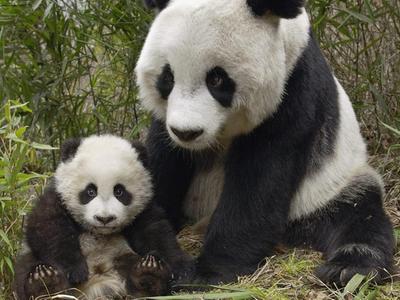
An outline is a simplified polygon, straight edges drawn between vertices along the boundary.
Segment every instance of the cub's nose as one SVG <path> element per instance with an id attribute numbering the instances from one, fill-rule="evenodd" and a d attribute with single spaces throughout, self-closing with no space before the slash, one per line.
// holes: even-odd
<path id="1" fill-rule="evenodd" d="M 96 215 L 95 214 L 94 219 L 97 221 L 103 224 L 104 225 L 106 225 L 110 223 L 116 219 L 116 216 L 111 215 L 109 216 L 100 216 Z"/>
<path id="2" fill-rule="evenodd" d="M 179 130 L 173 127 L 170 127 L 171 131 L 182 141 L 187 142 L 193 141 L 204 133 L 204 130 L 200 129 L 201 130 Z"/>

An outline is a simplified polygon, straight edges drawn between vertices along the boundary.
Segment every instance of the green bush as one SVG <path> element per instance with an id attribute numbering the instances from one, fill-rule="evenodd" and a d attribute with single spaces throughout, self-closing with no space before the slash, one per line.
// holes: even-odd
<path id="1" fill-rule="evenodd" d="M 18 249 L 21 238 L 21 227 L 24 215 L 29 208 L 29 201 L 24 201 L 35 195 L 35 190 L 40 188 L 47 176 L 27 170 L 27 164 L 34 164 L 37 160 L 36 150 L 53 150 L 52 147 L 34 142 L 30 142 L 25 139 L 26 126 L 24 126 L 23 121 L 31 112 L 26 103 L 22 104 L 17 101 L 9 101 L 1 108 L 0 127 L 0 217 L 0 277 L 4 279 L 1 283 L 6 292 L 9 292 L 12 276 L 14 273 L 12 261 Z"/>

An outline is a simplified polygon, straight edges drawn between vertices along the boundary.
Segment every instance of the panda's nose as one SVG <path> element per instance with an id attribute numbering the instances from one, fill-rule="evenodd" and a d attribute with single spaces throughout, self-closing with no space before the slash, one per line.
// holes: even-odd
<path id="1" fill-rule="evenodd" d="M 198 137 L 203 134 L 204 130 L 200 129 L 201 130 L 180 130 L 173 127 L 170 127 L 171 131 L 181 140 L 185 142 L 193 141 L 194 140 Z"/>
<path id="2" fill-rule="evenodd" d="M 111 215 L 109 216 L 101 216 L 95 215 L 94 217 L 96 221 L 97 221 L 103 224 L 104 225 L 106 225 L 110 223 L 116 219 L 116 216 Z"/>

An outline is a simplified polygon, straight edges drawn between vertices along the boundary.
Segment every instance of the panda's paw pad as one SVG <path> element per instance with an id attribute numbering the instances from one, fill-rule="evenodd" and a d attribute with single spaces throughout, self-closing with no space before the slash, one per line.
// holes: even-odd
<path id="1" fill-rule="evenodd" d="M 27 294 L 34 297 L 51 294 L 56 292 L 61 291 L 67 288 L 67 284 L 62 275 L 55 267 L 49 265 L 43 264 L 39 264 L 32 269 L 32 271 L 28 274 L 27 281 L 25 286 Z"/>

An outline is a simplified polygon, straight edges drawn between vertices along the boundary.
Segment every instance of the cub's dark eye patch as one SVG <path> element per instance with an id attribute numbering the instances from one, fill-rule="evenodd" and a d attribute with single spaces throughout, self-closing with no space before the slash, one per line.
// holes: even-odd
<path id="1" fill-rule="evenodd" d="M 159 76 L 156 83 L 156 87 L 160 94 L 163 99 L 167 100 L 174 87 L 175 83 L 174 79 L 174 75 L 169 64 L 168 64 L 163 67 L 162 73 Z"/>
<path id="2" fill-rule="evenodd" d="M 88 184 L 84 190 L 79 193 L 79 199 L 81 204 L 85 205 L 89 203 L 92 200 L 97 197 L 97 187 L 95 184 L 91 183 L 89 184 Z"/>
<path id="3" fill-rule="evenodd" d="M 227 73 L 223 68 L 219 67 L 215 67 L 208 72 L 206 76 L 206 84 L 212 96 L 224 107 L 230 107 L 232 103 L 234 94 L 236 90 L 236 83 L 231 79 Z"/>
<path id="4" fill-rule="evenodd" d="M 130 205 L 132 201 L 132 194 L 128 191 L 126 190 L 125 186 L 121 184 L 118 184 L 114 186 L 114 195 L 120 202 L 126 206 Z"/>

